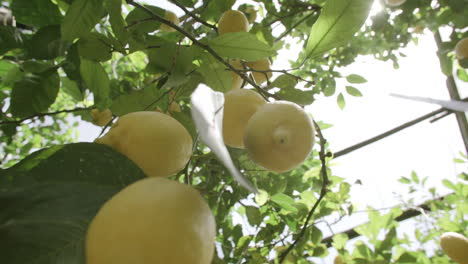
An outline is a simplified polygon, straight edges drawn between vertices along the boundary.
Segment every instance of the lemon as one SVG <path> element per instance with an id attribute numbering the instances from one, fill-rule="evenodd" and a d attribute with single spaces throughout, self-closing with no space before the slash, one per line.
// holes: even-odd
<path id="1" fill-rule="evenodd" d="M 180 21 L 176 14 L 170 11 L 166 10 L 165 13 L 165 19 L 170 21 L 176 25 L 179 25 L 180 23 Z M 166 32 L 174 32 L 177 31 L 173 28 L 165 24 L 161 24 L 160 26 L 160 30 Z"/>
<path id="2" fill-rule="evenodd" d="M 310 118 L 304 110 L 295 103 L 284 101 L 277 101 L 264 104 L 253 114 L 248 123 L 244 133 L 244 141 L 245 147 L 249 155 L 254 162 L 268 170 L 279 173 L 289 171 L 300 165 L 309 155 L 313 147 L 315 130 Z"/>
<path id="3" fill-rule="evenodd" d="M 230 72 L 232 80 L 231 85 L 231 90 L 233 90 L 240 89 L 242 85 L 243 81 L 243 79 L 235 72 L 232 71 Z M 239 70 L 243 70 L 243 66 L 240 60 L 239 59 L 235 59 L 230 62 L 230 63 L 234 68 Z"/>
<path id="4" fill-rule="evenodd" d="M 218 31 L 219 35 L 222 35 L 227 33 L 238 32 L 248 32 L 249 30 L 249 22 L 246 17 L 242 12 L 234 10 L 228 10 L 223 13 L 218 22 Z"/>
<path id="5" fill-rule="evenodd" d="M 266 71 L 270 70 L 271 65 L 269 60 L 266 58 L 251 62 L 247 62 L 246 65 L 250 67 L 251 69 L 255 70 Z M 253 71 L 252 74 L 253 77 L 255 82 L 259 85 L 270 79 L 272 76 L 272 72 L 257 72 Z"/>
<path id="6" fill-rule="evenodd" d="M 459 60 L 467 59 L 468 57 L 468 37 L 467 37 L 465 38 L 464 38 L 459 41 L 458 42 L 455 47 L 455 51 L 456 55 Z"/>
<path id="7" fill-rule="evenodd" d="M 244 131 L 250 118 L 257 110 L 261 106 L 267 102 L 259 94 L 252 90 L 239 89 L 237 90 L 230 91 L 225 94 L 225 99 L 223 119 L 223 134 L 224 142 L 229 146 L 239 148 L 244 148 Z"/>
<path id="8" fill-rule="evenodd" d="M 468 239 L 462 235 L 454 232 L 446 232 L 441 236 L 440 241 L 441 246 L 443 250 L 451 259 L 460 264 L 468 264 Z"/>
<path id="9" fill-rule="evenodd" d="M 385 0 L 385 4 L 391 7 L 396 7 L 401 5 L 405 3 L 407 1 L 405 0 Z"/>
<path id="10" fill-rule="evenodd" d="M 193 264 L 210 264 L 213 256 L 216 231 L 214 218 L 210 209 L 197 190 L 190 186 L 164 178 L 148 178 L 133 183 L 115 195 L 102 206 L 88 228 L 86 239 L 86 264 L 153 264 L 157 263 L 172 264 L 188 263 Z"/>
<path id="11" fill-rule="evenodd" d="M 142 111 L 127 114 L 121 117 L 112 127 L 107 134 L 95 141 L 97 143 L 105 144 L 111 147 L 125 155 L 134 162 L 144 171 L 147 176 L 158 177 L 163 177 L 172 175 L 183 169 L 187 163 L 192 153 L 192 139 L 190 135 L 183 125 L 173 118 L 165 114 L 153 111 Z"/>
<path id="12" fill-rule="evenodd" d="M 108 124 L 112 119 L 112 113 L 110 109 L 106 109 L 103 111 L 102 112 L 97 109 L 92 109 L 91 112 L 92 120 L 93 118 L 92 123 L 98 126 L 104 126 Z"/>

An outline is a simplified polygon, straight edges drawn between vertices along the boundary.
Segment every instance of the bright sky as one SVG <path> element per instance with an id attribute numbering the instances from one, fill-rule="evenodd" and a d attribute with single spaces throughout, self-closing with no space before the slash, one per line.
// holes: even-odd
<path id="1" fill-rule="evenodd" d="M 400 69 L 394 70 L 391 62 L 376 61 L 371 57 L 360 57 L 356 63 L 342 70 L 343 75 L 354 73 L 364 76 L 369 82 L 357 86 L 365 96 L 357 98 L 346 96 L 344 89 L 345 82 L 337 81 L 337 92 L 344 92 L 347 105 L 343 111 L 336 105 L 336 96 L 328 97 L 321 97 L 308 109 L 315 119 L 333 124 L 333 127 L 322 131 L 329 142 L 332 151 L 337 151 L 379 134 L 439 108 L 439 106 L 390 97 L 389 93 L 430 97 L 440 99 L 449 99 L 444 76 L 440 71 L 434 39 L 426 29 L 425 35 L 420 37 L 418 46 L 411 45 L 401 51 L 408 56 L 400 59 Z M 440 193 L 448 193 L 447 189 L 440 184 L 442 179 L 454 180 L 457 174 L 465 170 L 465 166 L 454 164 L 453 159 L 459 157 L 459 152 L 465 150 L 454 114 L 433 123 L 423 122 L 371 145 L 336 159 L 333 174 L 345 178 L 350 184 L 359 179 L 363 185 L 353 185 L 351 199 L 363 209 L 368 205 L 378 209 L 401 203 L 397 195 L 406 193 L 407 188 L 396 181 L 402 176 L 409 177 L 413 169 L 420 177 L 429 176 L 428 187 L 435 186 Z M 99 129 L 85 121 L 80 126 L 80 141 L 92 141 L 99 133 Z M 332 227 L 334 232 L 350 228 L 366 220 L 364 213 L 351 219 L 346 219 Z M 296 57 L 286 50 L 280 53 L 274 62 L 272 69 L 289 69 L 288 60 Z M 180 15 L 184 13 L 177 8 L 162 1 L 146 1 L 169 9 Z M 458 83 L 462 98 L 468 95 L 468 84 Z M 329 235 L 328 228 L 322 228 L 325 236 Z M 244 1 L 237 1 L 235 8 Z M 322 261 L 329 263 L 330 257 Z"/>

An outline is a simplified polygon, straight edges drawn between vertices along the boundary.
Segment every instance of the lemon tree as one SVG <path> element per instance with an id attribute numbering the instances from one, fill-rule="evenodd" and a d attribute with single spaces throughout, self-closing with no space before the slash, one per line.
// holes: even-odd
<path id="1" fill-rule="evenodd" d="M 402 179 L 412 197 L 418 192 L 424 197 L 446 197 L 422 204 L 409 200 L 388 211 L 369 210 L 369 223 L 331 236 L 330 231 L 319 224 L 336 216 L 342 221 L 357 213 L 350 201 L 352 182 L 331 170 L 336 156 L 326 129 L 334 122 L 314 115 L 314 126 L 308 110 L 319 100 L 333 100 L 346 112 L 346 101 L 362 96 L 367 73 L 349 73 L 346 68 L 362 55 L 371 55 L 397 67 L 404 47 L 417 41 L 421 32 L 435 34 L 441 71 L 450 83 L 467 82 L 465 44 L 467 21 L 467 2 L 460 0 L 423 1 L 382 1 L 380 5 L 371 0 L 252 1 L 232 0 L 171 0 L 166 2 L 130 0 L 0 0 L 0 263 L 16 264 L 87 263 L 87 250 L 112 251 L 109 263 L 135 263 L 125 258 L 148 256 L 153 262 L 176 263 L 331 263 L 337 255 L 345 263 L 452 263 L 450 257 L 438 243 L 443 233 L 455 232 L 466 237 L 466 174 L 446 179 L 442 184 L 453 192 L 447 197 L 424 185 L 425 180 L 414 173 Z M 253 194 L 240 186 L 200 138 L 191 115 L 191 94 L 201 84 L 224 94 L 226 104 L 216 112 L 224 115 L 224 137 L 234 164 L 259 191 Z M 417 239 L 409 244 L 397 224 L 410 215 L 419 226 L 411 234 Z M 77 143 L 77 133 L 92 124 L 102 127 L 87 142 Z M 104 241 L 110 229 L 122 238 Z M 405 206 L 425 209 L 424 218 L 409 209 Z M 466 157 L 460 155 L 455 162 L 466 163 Z M 359 242 L 352 239 L 358 236 L 367 238 Z M 195 222 L 200 213 L 205 221 Z M 287 59 L 279 55 L 292 51 Z M 120 210 L 134 210 L 128 214 L 121 214 Z"/>

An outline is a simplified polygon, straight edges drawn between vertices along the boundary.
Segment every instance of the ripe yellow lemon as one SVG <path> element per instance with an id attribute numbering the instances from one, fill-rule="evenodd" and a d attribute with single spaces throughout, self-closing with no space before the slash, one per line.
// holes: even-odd
<path id="1" fill-rule="evenodd" d="M 244 148 L 244 131 L 251 116 L 256 112 L 259 107 L 266 103 L 262 96 L 252 90 L 240 89 L 230 91 L 225 94 L 225 99 L 223 119 L 223 134 L 224 142 L 229 146 L 239 148 Z"/>
<path id="2" fill-rule="evenodd" d="M 271 65 L 269 60 L 266 58 L 251 62 L 247 62 L 246 65 L 250 67 L 251 69 L 256 70 L 262 71 L 266 71 L 270 70 Z M 272 72 L 257 72 L 253 71 L 252 74 L 255 81 L 258 85 L 259 85 L 270 79 L 272 76 Z"/>
<path id="3" fill-rule="evenodd" d="M 166 10 L 165 13 L 165 19 L 170 21 L 176 25 L 179 25 L 180 23 L 180 21 L 176 14 L 170 11 Z M 160 30 L 162 31 L 169 32 L 173 32 L 177 31 L 173 28 L 165 24 L 161 24 L 160 26 Z"/>
<path id="4" fill-rule="evenodd" d="M 240 89 L 242 85 L 243 81 L 243 79 L 236 73 L 232 71 L 230 72 L 232 80 L 231 85 L 231 90 L 233 90 Z M 239 59 L 235 59 L 231 61 L 230 64 L 236 69 L 242 70 L 243 68 L 241 61 Z"/>
<path id="5" fill-rule="evenodd" d="M 220 18 L 218 22 L 218 31 L 219 35 L 222 35 L 227 33 L 238 32 L 248 32 L 249 30 L 249 22 L 246 17 L 242 12 L 235 10 L 229 10 L 225 12 L 224 12 Z"/>
<path id="6" fill-rule="evenodd" d="M 391 7 L 396 7 L 401 5 L 405 3 L 407 1 L 405 0 L 385 0 L 385 4 Z"/>
<path id="7" fill-rule="evenodd" d="M 153 111 L 142 111 L 127 114 L 121 117 L 113 126 L 107 134 L 95 141 L 97 143 L 105 144 L 111 147 L 125 155 L 134 162 L 144 171 L 147 176 L 156 177 L 163 177 L 172 175 L 183 169 L 190 157 L 192 152 L 192 139 L 185 127 L 176 120 L 168 115 Z"/>
<path id="8" fill-rule="evenodd" d="M 459 41 L 458 42 L 455 47 L 455 51 L 456 55 L 459 60 L 466 59 L 468 58 L 468 37 L 467 37 L 465 38 L 464 38 Z"/>
<path id="9" fill-rule="evenodd" d="M 446 232 L 441 236 L 440 241 L 441 246 L 443 250 L 451 259 L 460 264 L 468 264 L 468 239 L 462 235 L 454 232 Z"/>
<path id="10" fill-rule="evenodd" d="M 268 170 L 279 173 L 289 171 L 300 165 L 309 155 L 313 147 L 315 130 L 310 117 L 307 114 L 301 107 L 294 103 L 283 101 L 264 103 L 250 119 L 245 130 L 244 137 L 244 141 L 245 147 L 249 155 L 254 162 Z"/>
<path id="11" fill-rule="evenodd" d="M 115 195 L 103 205 L 89 226 L 86 238 L 86 264 L 128 264 L 132 263 L 145 264 L 180 264 L 184 263 L 197 264 L 207 264 L 211 263 L 214 251 L 216 230 L 215 220 L 209 207 L 198 192 L 190 186 L 164 178 L 148 178 L 133 183 Z"/>
<path id="12" fill-rule="evenodd" d="M 98 126 L 104 126 L 108 124 L 112 119 L 112 113 L 110 109 L 106 109 L 103 111 L 102 112 L 97 109 L 92 109 L 91 112 L 92 120 L 93 118 L 92 123 Z"/>

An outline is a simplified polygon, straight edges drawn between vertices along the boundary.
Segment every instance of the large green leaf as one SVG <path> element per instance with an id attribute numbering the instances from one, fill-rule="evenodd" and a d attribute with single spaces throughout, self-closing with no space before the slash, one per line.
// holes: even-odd
<path id="1" fill-rule="evenodd" d="M 320 55 L 334 48 L 344 44 L 352 38 L 355 32 L 359 30 L 365 21 L 369 13 L 373 0 L 328 0 L 323 8 L 319 18 L 312 27 L 306 47 L 306 53 L 308 58 L 312 58 Z"/>
<path id="2" fill-rule="evenodd" d="M 64 55 L 70 44 L 66 41 L 61 40 L 61 34 L 59 25 L 51 25 L 42 28 L 37 31 L 34 35 L 26 44 L 28 54 L 31 58 L 40 59 L 52 59 L 58 56 Z"/>
<path id="3" fill-rule="evenodd" d="M 156 85 L 151 85 L 153 86 L 148 87 L 143 90 L 133 92 L 128 94 L 122 95 L 113 100 L 113 102 L 110 108 L 113 114 L 120 116 L 131 112 L 147 110 L 153 110 L 156 105 L 152 105 L 154 103 L 157 103 L 157 105 L 161 105 L 161 102 L 168 102 L 168 92 L 165 97 L 164 92 L 166 91 L 157 88 Z M 153 108 L 147 108 L 151 106 Z"/>
<path id="4" fill-rule="evenodd" d="M 122 43 L 126 43 L 129 35 L 127 30 L 126 27 L 127 25 L 122 15 L 122 0 L 104 0 L 104 6 L 105 10 L 109 13 L 109 21 L 111 25 L 113 31 L 115 35 L 121 42 Z"/>
<path id="5" fill-rule="evenodd" d="M 14 0 L 11 4 L 11 8 L 15 17 L 17 22 L 35 27 L 40 27 L 48 25 L 56 24 L 60 24 L 63 18 L 57 5 L 53 4 L 51 0 Z"/>
<path id="6" fill-rule="evenodd" d="M 23 45 L 23 40 L 22 35 L 18 29 L 12 27 L 0 26 L 0 55 L 2 55 L 8 51 L 9 51 L 16 48 L 21 48 Z"/>
<path id="7" fill-rule="evenodd" d="M 204 78 L 204 83 L 214 90 L 218 91 L 225 92 L 231 89 L 231 77 L 230 73 L 227 69 L 227 67 L 214 58 L 211 54 L 206 53 L 202 55 L 200 61 L 199 59 L 200 66 L 198 70 Z"/>
<path id="8" fill-rule="evenodd" d="M 244 32 L 236 32 L 222 35 L 210 40 L 208 43 L 210 47 L 214 49 L 218 54 L 224 57 L 232 58 L 236 58 L 243 59 L 249 61 L 253 61 L 261 59 L 275 54 L 275 51 L 268 45 L 258 39 L 256 35 L 250 33 Z"/>
<path id="9" fill-rule="evenodd" d="M 103 0 L 75 0 L 68 9 L 61 27 L 62 37 L 65 40 L 72 40 L 81 36 L 88 33 L 100 20 L 104 13 Z"/>
<path id="10" fill-rule="evenodd" d="M 88 89 L 93 92 L 95 104 L 106 104 L 109 99 L 108 96 L 110 91 L 109 80 L 108 76 L 104 69 L 98 62 L 82 59 L 80 65 L 80 72 L 82 77 L 86 84 Z"/>
<path id="11" fill-rule="evenodd" d="M 112 58 L 112 50 L 107 37 L 101 34 L 94 32 L 87 34 L 81 38 L 78 42 L 78 52 L 80 56 L 86 59 L 97 61 L 106 61 Z"/>
<path id="12" fill-rule="evenodd" d="M 55 101 L 59 90 L 60 82 L 58 74 L 56 70 L 51 70 L 40 74 L 31 74 L 25 75 L 23 79 L 14 84 L 11 96 L 11 113 L 15 116 L 21 118 L 41 112 L 46 111 L 51 104 Z"/>
<path id="13" fill-rule="evenodd" d="M 143 172 L 132 162 L 122 155 L 103 145 L 90 143 L 79 143 L 62 146 L 58 146 L 34 153 L 14 167 L 0 172 L 0 203 L 2 207 L 0 214 L 0 263 L 23 264 L 29 263 L 48 264 L 68 263 L 84 264 L 84 242 L 88 225 L 103 203 L 124 187 L 144 177 Z"/>
<path id="14" fill-rule="evenodd" d="M 161 23 L 157 20 L 151 19 L 152 16 L 143 10 L 139 8 L 135 8 L 129 13 L 125 19 L 129 26 L 129 30 L 137 32 L 141 34 L 148 33 L 152 32 L 159 29 Z M 164 17 L 165 13 L 164 9 L 154 6 L 149 5 L 145 5 L 145 7 L 152 11 L 155 14 L 161 17 Z"/>

